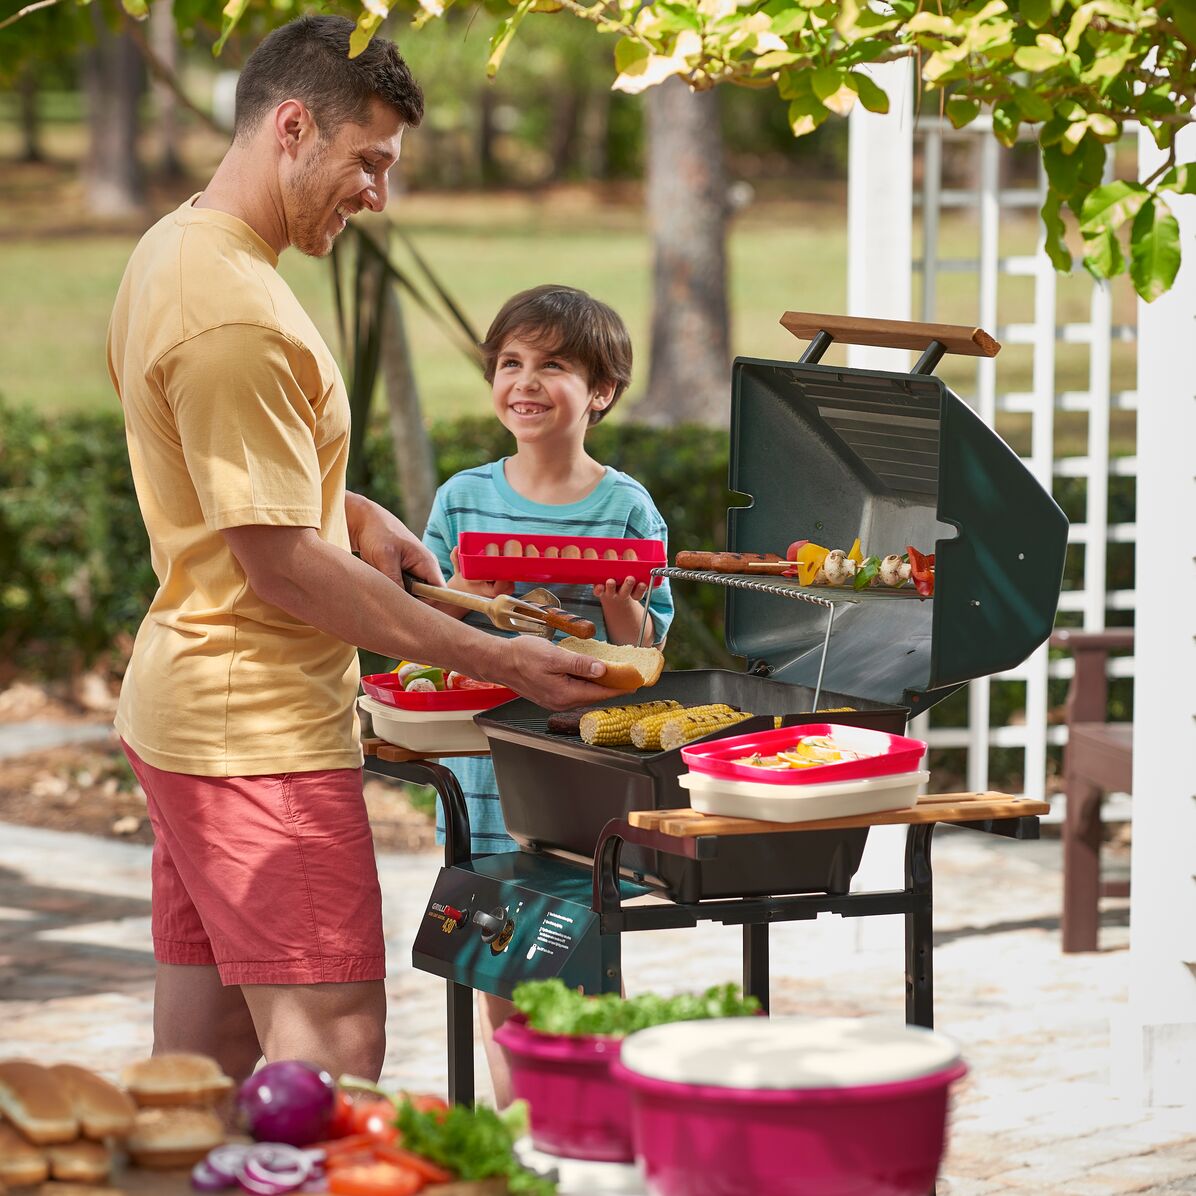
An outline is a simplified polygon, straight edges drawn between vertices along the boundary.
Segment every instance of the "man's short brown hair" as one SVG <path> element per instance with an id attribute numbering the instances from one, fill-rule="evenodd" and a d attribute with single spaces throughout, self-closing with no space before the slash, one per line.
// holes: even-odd
<path id="1" fill-rule="evenodd" d="M 323 140 L 336 133 L 345 122 L 363 125 L 369 122 L 371 100 L 376 99 L 394 108 L 408 127 L 418 127 L 425 112 L 423 94 L 393 41 L 375 36 L 363 52 L 355 58 L 349 58 L 349 40 L 355 24 L 345 17 L 307 14 L 271 32 L 251 54 L 239 76 L 236 92 L 234 139 L 243 140 L 283 101 L 296 98 L 311 111 Z"/>
<path id="2" fill-rule="evenodd" d="M 612 308 L 578 289 L 556 284 L 547 284 L 521 292 L 507 301 L 494 319 L 480 348 L 484 359 L 484 374 L 487 382 L 493 382 L 500 353 L 506 343 L 516 337 L 548 354 L 563 357 L 584 369 L 590 388 L 603 389 L 613 385 L 612 399 L 604 409 L 590 411 L 590 425 L 596 424 L 610 411 L 626 389 L 631 379 L 632 351 L 630 336 L 622 319 Z"/>

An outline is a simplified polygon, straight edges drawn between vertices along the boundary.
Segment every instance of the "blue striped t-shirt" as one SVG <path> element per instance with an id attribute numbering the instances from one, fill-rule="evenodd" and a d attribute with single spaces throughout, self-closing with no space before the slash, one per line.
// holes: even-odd
<path id="1" fill-rule="evenodd" d="M 633 478 L 608 466 L 599 484 L 587 497 L 573 504 L 550 505 L 534 502 L 517 493 L 505 478 L 505 458 L 453 475 L 436 494 L 423 539 L 438 559 L 446 577 L 451 574 L 450 552 L 462 532 L 483 532 L 503 536 L 541 534 L 663 540 L 667 543 L 667 528 L 646 489 Z M 517 849 L 516 844 L 505 831 L 493 767 L 487 758 L 463 757 L 443 761 L 458 776 L 469 810 L 474 854 L 486 854 Z M 598 639 L 606 637 L 602 608 L 590 585 L 554 585 L 550 586 L 565 608 L 594 622 Z M 665 636 L 673 617 L 673 604 L 667 580 L 653 590 L 650 605 L 657 641 Z M 483 615 L 471 613 L 465 617 L 472 627 L 503 636 Z M 437 838 L 443 842 L 443 812 L 437 807 Z M 516 584 L 515 595 L 522 595 L 540 583 Z"/>

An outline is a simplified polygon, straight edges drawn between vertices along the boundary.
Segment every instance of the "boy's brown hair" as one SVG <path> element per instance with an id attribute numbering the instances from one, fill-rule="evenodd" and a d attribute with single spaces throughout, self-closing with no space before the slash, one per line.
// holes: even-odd
<path id="1" fill-rule="evenodd" d="M 612 308 L 578 289 L 556 284 L 547 284 L 518 293 L 506 302 L 493 321 L 480 347 L 484 360 L 484 377 L 492 384 L 501 350 L 510 339 L 517 338 L 535 346 L 543 352 L 573 361 L 583 369 L 591 388 L 615 387 L 610 402 L 603 410 L 591 410 L 589 419 L 591 426 L 599 422 L 614 406 L 631 381 L 632 351 L 630 336 L 622 319 Z"/>
<path id="2" fill-rule="evenodd" d="M 236 90 L 234 139 L 244 141 L 276 106 L 288 98 L 302 101 L 311 111 L 323 140 L 333 136 L 344 123 L 367 124 L 371 100 L 378 99 L 395 110 L 409 128 L 419 126 L 425 108 L 422 91 L 392 40 L 375 36 L 363 52 L 354 58 L 349 58 L 349 43 L 355 24 L 345 17 L 323 14 L 303 16 L 272 31 L 250 55 L 240 74 Z"/>

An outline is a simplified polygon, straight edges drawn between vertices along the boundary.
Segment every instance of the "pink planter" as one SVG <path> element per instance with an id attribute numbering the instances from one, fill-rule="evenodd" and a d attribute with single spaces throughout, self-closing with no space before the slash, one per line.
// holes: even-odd
<path id="1" fill-rule="evenodd" d="M 612 1069 L 614 1081 L 631 1089 L 634 1142 L 653 1196 L 923 1196 L 932 1188 L 944 1149 L 949 1085 L 967 1073 L 961 1062 L 939 1072 L 905 1081 L 871 1086 L 769 1091 L 684 1084 L 642 1076 L 614 1062 Z"/>
<path id="2" fill-rule="evenodd" d="M 563 1157 L 608 1162 L 629 1162 L 633 1160 L 630 1100 L 624 1081 L 613 1080 L 610 1066 L 618 1061 L 622 1039 L 599 1036 L 556 1036 L 529 1029 L 523 1015 L 517 1015 L 496 1030 L 494 1039 L 503 1047 L 509 1063 L 515 1096 L 529 1103 L 532 1141 L 537 1150 Z"/>

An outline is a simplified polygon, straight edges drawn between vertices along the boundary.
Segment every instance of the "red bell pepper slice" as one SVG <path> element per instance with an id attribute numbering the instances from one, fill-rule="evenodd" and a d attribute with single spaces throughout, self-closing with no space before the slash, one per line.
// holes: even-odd
<path id="1" fill-rule="evenodd" d="M 918 593 L 927 597 L 933 596 L 935 580 L 935 554 L 924 555 L 911 546 L 906 545 L 911 567 L 911 577 Z"/>

